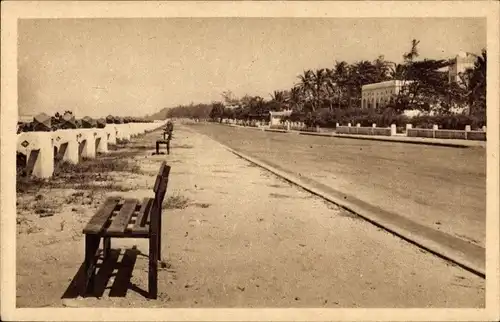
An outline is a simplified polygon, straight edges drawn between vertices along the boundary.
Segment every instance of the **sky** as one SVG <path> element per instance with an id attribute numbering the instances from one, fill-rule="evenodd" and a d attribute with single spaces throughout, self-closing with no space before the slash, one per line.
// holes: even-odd
<path id="1" fill-rule="evenodd" d="M 221 93 L 228 90 L 238 97 L 248 94 L 269 98 L 272 91 L 290 89 L 298 80 L 298 76 L 308 69 L 332 68 L 337 61 L 375 60 L 380 54 L 390 61 L 401 62 L 403 53 L 409 50 L 412 38 L 420 40 L 419 48 L 420 58 L 452 58 L 461 51 L 479 53 L 486 45 L 486 20 L 476 18 L 142 18 L 114 19 L 97 18 L 93 19 L 20 19 L 18 25 L 18 104 L 20 115 L 31 115 L 44 112 L 50 115 L 70 109 L 78 117 L 101 117 L 109 114 L 123 116 L 140 116 L 154 114 L 163 108 L 192 103 L 208 103 L 222 99 Z"/>

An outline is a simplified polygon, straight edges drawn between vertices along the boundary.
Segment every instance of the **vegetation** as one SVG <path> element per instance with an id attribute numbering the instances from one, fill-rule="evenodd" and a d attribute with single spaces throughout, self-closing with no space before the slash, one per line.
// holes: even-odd
<path id="1" fill-rule="evenodd" d="M 371 61 L 360 61 L 349 64 L 345 61 L 338 61 L 330 68 L 322 68 L 315 70 L 307 70 L 298 76 L 296 85 L 287 90 L 274 90 L 267 100 L 259 96 L 244 96 L 237 99 L 230 91 L 222 93 L 223 101 L 206 104 L 183 106 L 163 110 L 165 118 L 176 117 L 207 119 L 220 122 L 224 119 L 252 120 L 267 119 L 270 111 L 293 110 L 292 115 L 286 119 L 294 121 L 302 121 L 308 126 L 334 127 L 336 123 L 360 123 L 364 125 L 376 124 L 384 127 L 392 123 L 402 124 L 409 122 L 417 126 L 426 126 L 430 123 L 437 124 L 444 128 L 454 128 L 469 124 L 476 128 L 486 124 L 486 65 L 487 55 L 485 50 L 478 56 L 474 67 L 459 75 L 459 82 L 449 82 L 447 67 L 454 63 L 453 59 L 447 60 L 425 59 L 419 61 L 418 40 L 412 40 L 409 51 L 402 55 L 402 63 L 389 62 L 382 55 Z M 401 80 L 404 84 L 400 92 L 392 97 L 389 102 L 374 109 L 361 109 L 361 89 L 363 85 L 389 80 Z M 405 111 L 417 110 L 421 116 L 411 118 L 405 115 Z"/>

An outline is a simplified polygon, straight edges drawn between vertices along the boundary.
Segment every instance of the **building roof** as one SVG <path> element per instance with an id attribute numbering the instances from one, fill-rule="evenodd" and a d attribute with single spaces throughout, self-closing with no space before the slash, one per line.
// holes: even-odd
<path id="1" fill-rule="evenodd" d="M 388 80 L 390 81 L 386 81 L 377 83 L 367 84 L 362 86 L 362 90 L 374 89 L 379 88 L 383 88 L 397 86 L 401 86 L 406 83 L 407 84 L 411 83 L 413 81 L 394 80 Z"/>

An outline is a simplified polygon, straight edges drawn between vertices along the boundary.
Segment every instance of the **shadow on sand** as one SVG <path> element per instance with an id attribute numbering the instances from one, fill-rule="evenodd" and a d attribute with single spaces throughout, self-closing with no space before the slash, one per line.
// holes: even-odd
<path id="1" fill-rule="evenodd" d="M 73 299 L 80 296 L 85 297 L 102 297 L 107 288 L 109 291 L 109 297 L 125 297 L 129 289 L 145 297 L 148 297 L 148 292 L 131 283 L 131 279 L 135 264 L 138 256 L 145 256 L 135 246 L 131 249 L 125 250 L 121 262 L 118 261 L 122 249 L 112 249 L 106 260 L 103 260 L 102 253 L 100 255 L 96 266 L 97 270 L 93 291 L 87 292 L 83 292 L 84 274 L 84 265 L 82 264 L 70 283 L 68 287 L 60 299 Z M 108 287 L 109 280 L 114 277 L 112 285 Z"/>

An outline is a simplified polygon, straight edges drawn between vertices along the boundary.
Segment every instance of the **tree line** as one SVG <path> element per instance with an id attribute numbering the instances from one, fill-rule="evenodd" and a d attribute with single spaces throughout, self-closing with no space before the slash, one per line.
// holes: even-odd
<path id="1" fill-rule="evenodd" d="M 408 51 L 402 55 L 402 63 L 391 62 L 380 56 L 372 61 L 364 60 L 349 64 L 345 61 L 338 61 L 330 68 L 322 68 L 314 70 L 306 70 L 299 76 L 295 85 L 287 90 L 274 90 L 268 99 L 258 96 L 246 95 L 238 99 L 230 92 L 222 92 L 223 101 L 195 105 L 181 106 L 167 110 L 166 117 L 183 117 L 209 119 L 220 121 L 225 118 L 240 119 L 267 119 L 270 111 L 293 110 L 289 120 L 302 121 L 309 125 L 332 126 L 336 123 L 353 122 L 367 124 L 375 123 L 384 125 L 389 122 L 408 122 L 409 118 L 404 115 L 404 111 L 415 110 L 420 112 L 421 116 L 412 118 L 413 123 L 418 122 L 428 123 L 433 119 L 445 128 L 459 126 L 463 123 L 480 126 L 486 123 L 486 73 L 487 53 L 484 48 L 480 55 L 476 55 L 476 61 L 473 67 L 459 74 L 459 81 L 449 81 L 447 68 L 454 63 L 454 59 L 427 59 L 419 60 L 418 40 L 413 39 Z M 362 104 L 361 89 L 363 85 L 380 82 L 399 79 L 404 84 L 398 95 L 393 95 L 389 101 L 374 108 L 361 109 Z"/>

